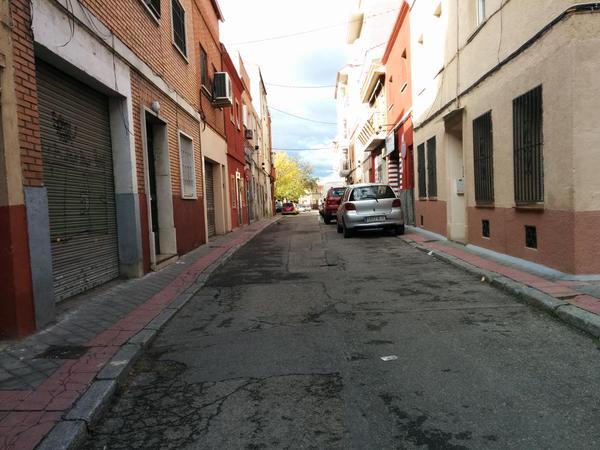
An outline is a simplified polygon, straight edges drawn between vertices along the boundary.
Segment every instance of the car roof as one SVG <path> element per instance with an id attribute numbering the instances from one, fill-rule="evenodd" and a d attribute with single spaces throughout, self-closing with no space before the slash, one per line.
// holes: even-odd
<path id="1" fill-rule="evenodd" d="M 359 183 L 357 184 L 349 185 L 348 188 L 369 187 L 367 186 L 389 186 L 388 184 L 384 183 Z"/>

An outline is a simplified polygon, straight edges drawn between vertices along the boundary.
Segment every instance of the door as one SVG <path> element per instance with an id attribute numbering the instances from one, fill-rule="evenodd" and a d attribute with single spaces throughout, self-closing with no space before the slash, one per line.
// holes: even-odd
<path id="1" fill-rule="evenodd" d="M 154 132 L 151 117 L 146 113 L 146 128 L 147 150 L 148 173 L 149 183 L 150 205 L 151 233 L 153 233 L 155 251 L 155 255 L 161 255 L 159 226 L 158 203 L 156 171 L 156 158 Z"/>
<path id="2" fill-rule="evenodd" d="M 108 101 L 107 97 L 47 64 L 37 59 L 36 67 L 39 101 L 40 129 L 42 145 L 43 179 L 47 191 L 55 299 L 61 300 L 95 287 L 119 276 L 119 263 L 112 154 Z"/>
<path id="3" fill-rule="evenodd" d="M 205 162 L 205 173 L 206 195 L 207 219 L 208 236 L 210 237 L 215 235 L 215 206 L 214 187 L 214 183 L 213 164 Z"/>
<path id="4" fill-rule="evenodd" d="M 242 207 L 243 195 L 241 187 L 240 178 L 236 177 L 235 185 L 237 200 L 236 198 L 237 208 L 237 217 L 238 225 L 242 225 L 243 221 L 243 211 Z"/>

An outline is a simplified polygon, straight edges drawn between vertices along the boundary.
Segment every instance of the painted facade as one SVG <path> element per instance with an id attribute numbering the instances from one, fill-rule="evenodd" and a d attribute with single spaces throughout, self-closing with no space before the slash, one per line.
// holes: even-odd
<path id="1" fill-rule="evenodd" d="M 600 132 L 593 122 L 597 116 L 600 81 L 595 74 L 597 65 L 599 17 L 596 6 L 566 0 L 530 2 L 503 2 L 496 0 L 458 3 L 444 0 L 432 5 L 430 1 L 415 0 L 410 11 L 412 59 L 415 172 L 418 199 L 416 207 L 417 225 L 454 240 L 544 265 L 567 273 L 584 275 L 600 272 L 598 231 L 600 227 L 600 181 L 594 171 L 599 156 L 595 150 L 600 139 Z M 422 162 L 417 160 L 420 147 Z"/>

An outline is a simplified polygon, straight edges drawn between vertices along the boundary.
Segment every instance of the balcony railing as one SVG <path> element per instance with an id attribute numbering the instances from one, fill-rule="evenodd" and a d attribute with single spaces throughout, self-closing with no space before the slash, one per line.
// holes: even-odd
<path id="1" fill-rule="evenodd" d="M 362 126 L 360 133 L 358 135 L 358 139 L 363 146 L 365 151 L 371 151 L 379 147 L 384 144 L 387 131 L 386 126 L 386 115 L 384 111 L 374 110 Z"/>

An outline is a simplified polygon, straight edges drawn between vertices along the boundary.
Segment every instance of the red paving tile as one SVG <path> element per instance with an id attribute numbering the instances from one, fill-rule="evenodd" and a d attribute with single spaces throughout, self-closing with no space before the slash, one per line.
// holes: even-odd
<path id="1" fill-rule="evenodd" d="M 580 308 L 596 314 L 600 314 L 600 301 L 594 297 L 587 295 L 580 295 L 572 299 L 568 300 L 568 302 Z"/>
<path id="2" fill-rule="evenodd" d="M 245 233 L 215 249 L 197 260 L 187 269 L 161 291 L 136 308 L 109 328 L 91 339 L 87 345 L 92 347 L 77 360 L 66 361 L 49 377 L 33 391 L 0 391 L 0 449 L 33 449 L 53 427 L 64 411 L 68 410 L 84 391 L 102 368 L 118 350 L 131 337 L 137 333 L 155 317 L 195 280 L 200 273 L 221 256 L 233 247 L 243 243 L 257 230 L 263 228 L 264 223 L 257 227 L 249 227 Z"/>

